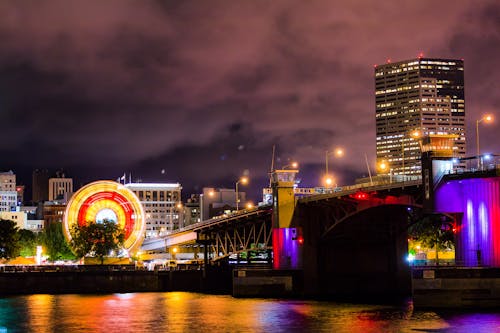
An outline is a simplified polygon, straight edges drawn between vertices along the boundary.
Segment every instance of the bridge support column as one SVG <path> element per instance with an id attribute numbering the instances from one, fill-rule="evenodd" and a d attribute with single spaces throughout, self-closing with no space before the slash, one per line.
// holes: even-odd
<path id="1" fill-rule="evenodd" d="M 302 246 L 303 240 L 302 233 L 300 228 L 291 228 L 291 223 L 296 203 L 294 191 L 295 175 L 299 170 L 275 170 L 272 174 L 273 206 L 273 215 L 272 219 L 273 227 L 273 269 L 302 269 Z"/>

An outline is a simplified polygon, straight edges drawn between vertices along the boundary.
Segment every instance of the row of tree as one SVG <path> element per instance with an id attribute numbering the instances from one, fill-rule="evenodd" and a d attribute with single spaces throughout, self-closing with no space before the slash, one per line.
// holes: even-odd
<path id="1" fill-rule="evenodd" d="M 62 230 L 62 224 L 58 223 L 51 224 L 40 233 L 35 233 L 29 230 L 23 229 L 19 229 L 14 221 L 0 219 L 0 259 L 8 259 L 20 256 L 27 257 L 36 255 L 36 247 L 40 244 L 43 248 L 43 253 L 47 256 L 49 261 L 64 260 L 71 260 L 84 257 L 89 255 L 97 257 L 103 262 L 105 256 L 108 256 L 111 252 L 119 250 L 123 244 L 124 240 L 124 234 L 117 224 L 111 221 L 103 221 L 103 223 L 87 223 L 83 226 L 74 226 L 71 231 L 72 237 L 71 244 L 67 243 Z"/>

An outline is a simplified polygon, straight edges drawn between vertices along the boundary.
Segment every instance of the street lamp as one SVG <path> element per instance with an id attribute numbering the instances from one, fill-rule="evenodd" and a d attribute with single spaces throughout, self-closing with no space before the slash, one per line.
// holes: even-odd
<path id="1" fill-rule="evenodd" d="M 385 173 L 385 172 L 389 171 L 390 181 L 391 184 L 392 182 L 392 173 L 393 169 L 391 168 L 390 167 L 389 163 L 384 160 L 383 160 L 379 162 L 378 165 L 379 170 Z"/>
<path id="2" fill-rule="evenodd" d="M 336 148 L 335 150 L 331 151 L 325 151 L 325 182 L 327 185 L 331 185 L 333 182 L 332 178 L 329 176 L 328 171 L 328 158 L 330 155 L 334 155 L 337 157 L 342 157 L 344 154 L 344 150 L 341 148 Z"/>
<path id="3" fill-rule="evenodd" d="M 476 120 L 476 138 L 477 158 L 477 165 L 478 169 L 482 169 L 482 165 L 480 157 L 480 153 L 479 134 L 479 123 L 483 122 L 484 121 L 486 123 L 491 123 L 493 120 L 493 116 L 489 114 L 482 116 L 480 119 Z"/>
<path id="4" fill-rule="evenodd" d="M 236 203 L 236 211 L 240 210 L 239 209 L 239 201 L 238 186 L 240 183 L 244 185 L 248 184 L 249 179 L 247 178 L 249 177 L 242 177 L 235 183 L 235 187 Z"/>
<path id="5" fill-rule="evenodd" d="M 291 164 L 285 165 L 286 166 L 282 167 L 282 170 L 284 170 L 288 168 L 297 169 L 298 167 L 298 162 L 292 162 Z"/>

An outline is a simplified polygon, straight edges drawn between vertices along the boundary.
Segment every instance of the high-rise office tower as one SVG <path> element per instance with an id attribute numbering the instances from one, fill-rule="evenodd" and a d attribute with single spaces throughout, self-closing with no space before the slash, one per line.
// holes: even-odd
<path id="1" fill-rule="evenodd" d="M 420 156 L 421 138 L 436 135 L 456 135 L 454 142 L 454 155 L 458 157 L 465 157 L 465 109 L 464 86 L 464 67 L 463 60 L 443 59 L 420 58 L 375 66 L 376 131 L 376 153 L 378 162 L 385 161 L 395 176 L 419 176 L 421 172 Z"/>

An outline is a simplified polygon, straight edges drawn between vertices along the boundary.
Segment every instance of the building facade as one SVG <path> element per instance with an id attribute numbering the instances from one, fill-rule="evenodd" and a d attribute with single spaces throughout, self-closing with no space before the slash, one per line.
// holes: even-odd
<path id="1" fill-rule="evenodd" d="M 421 58 L 375 66 L 376 133 L 376 150 L 377 162 L 385 161 L 392 174 L 399 176 L 419 177 L 421 172 L 420 158 L 421 154 L 421 138 L 431 135 L 455 135 L 454 146 L 454 157 L 464 157 L 466 152 L 465 133 L 464 60 Z M 380 173 L 388 173 L 387 169 Z"/>
<path id="2" fill-rule="evenodd" d="M 197 223 L 201 221 L 200 195 L 198 194 L 192 194 L 187 200 L 185 204 L 184 205 L 184 226 L 188 226 L 192 224 Z"/>
<path id="3" fill-rule="evenodd" d="M 49 171 L 46 169 L 35 169 L 32 174 L 32 201 L 35 203 L 42 202 L 48 200 L 48 191 Z"/>
<path id="4" fill-rule="evenodd" d="M 219 188 L 203 188 L 203 192 L 200 197 L 201 220 L 206 220 L 224 213 L 227 211 L 231 211 L 236 210 L 236 193 L 235 189 Z M 244 208 L 246 203 L 246 192 L 238 191 L 238 198 L 241 208 Z"/>
<path id="5" fill-rule="evenodd" d="M 146 226 L 145 237 L 148 238 L 156 237 L 168 234 L 174 230 L 183 227 L 183 206 L 181 202 L 181 192 L 182 188 L 179 183 L 129 183 L 124 185 L 131 190 L 138 197 L 142 204 L 144 209 Z"/>
<path id="6" fill-rule="evenodd" d="M 66 202 L 62 201 L 47 201 L 38 204 L 42 213 L 42 218 L 44 222 L 44 227 L 46 228 L 50 225 L 56 223 L 61 223 L 62 225 L 65 209 L 66 211 Z"/>
<path id="7" fill-rule="evenodd" d="M 50 178 L 48 181 L 48 201 L 61 200 L 68 201 L 73 193 L 73 178 Z"/>
<path id="8" fill-rule="evenodd" d="M 16 176 L 13 171 L 6 172 L 0 172 L 0 212 L 13 212 L 17 210 L 16 208 L 18 205 L 17 201 L 16 180 Z"/>

